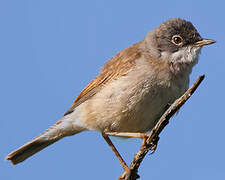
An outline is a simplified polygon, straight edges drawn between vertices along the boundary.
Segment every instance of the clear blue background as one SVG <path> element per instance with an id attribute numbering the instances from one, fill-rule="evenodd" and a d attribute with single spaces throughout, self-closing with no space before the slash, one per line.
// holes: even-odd
<path id="1" fill-rule="evenodd" d="M 5 180 L 30 179 L 34 180 L 47 179 L 59 180 L 64 179 L 116 179 L 122 173 L 122 169 L 118 161 L 99 133 L 95 132 L 86 132 L 62 140 L 37 154 L 23 163 L 13 166 L 3 159 L 8 153 L 42 132 L 55 122 L 69 107 L 79 93 L 98 72 L 100 68 L 106 61 L 120 50 L 138 41 L 142 40 L 147 33 L 164 21 L 173 17 L 180 17 L 191 21 L 203 37 L 217 40 L 216 44 L 203 48 L 199 64 L 195 67 L 191 76 L 191 82 L 195 81 L 200 74 L 207 74 L 205 79 L 195 94 L 173 119 L 162 134 L 157 151 L 153 156 L 147 156 L 141 166 L 140 171 L 141 179 L 146 179 L 162 180 L 166 179 L 185 180 L 198 180 L 225 179 L 224 108 L 224 94 L 225 90 L 224 77 L 225 57 L 224 59 L 225 44 L 224 1 L 218 1 L 175 0 L 165 1 L 154 1 L 144 0 L 140 1 L 122 0 L 107 1 L 99 0 L 88 1 L 56 0 L 0 0 L 0 110 L 1 114 L 0 123 L 0 179 Z M 119 139 L 112 139 L 125 159 L 129 163 L 139 147 L 141 141 L 137 139 L 130 139 L 123 141 Z"/>

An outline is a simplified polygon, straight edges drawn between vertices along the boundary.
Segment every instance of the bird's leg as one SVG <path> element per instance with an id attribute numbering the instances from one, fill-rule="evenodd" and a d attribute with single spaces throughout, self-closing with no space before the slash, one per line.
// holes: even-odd
<path id="1" fill-rule="evenodd" d="M 103 134 L 110 136 L 124 137 L 127 138 L 143 138 L 148 136 L 148 133 L 140 133 L 126 132 L 106 132 Z"/>
<path id="2" fill-rule="evenodd" d="M 130 173 L 130 169 L 127 165 L 125 161 L 123 159 L 119 152 L 117 151 L 116 147 L 115 147 L 110 139 L 107 134 L 103 133 L 102 134 L 102 135 L 105 140 L 111 148 L 119 160 L 124 170 L 127 174 L 128 176 Z"/>
<path id="3" fill-rule="evenodd" d="M 146 144 L 146 140 L 147 141 L 150 136 L 151 138 L 152 133 L 141 133 L 125 132 L 106 132 L 103 134 L 110 136 L 124 137 L 129 138 L 141 138 L 142 140 L 142 146 L 143 148 Z M 151 143 L 150 146 L 150 150 L 152 151 L 151 154 L 152 154 L 156 151 L 158 142 L 159 141 L 159 137 L 158 136 L 154 138 L 153 138 Z"/>

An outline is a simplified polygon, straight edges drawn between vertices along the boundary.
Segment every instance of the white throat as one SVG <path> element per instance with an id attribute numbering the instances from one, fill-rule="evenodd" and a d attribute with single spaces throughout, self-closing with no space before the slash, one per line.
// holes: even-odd
<path id="1" fill-rule="evenodd" d="M 162 52 L 161 55 L 162 59 L 168 60 L 174 64 L 180 64 L 193 65 L 193 66 L 198 63 L 198 59 L 201 48 L 202 47 L 185 46 L 187 47 L 182 47 L 179 51 L 172 53 L 166 52 Z"/>
<path id="2" fill-rule="evenodd" d="M 183 47 L 178 51 L 173 53 L 167 52 L 162 52 L 161 54 L 161 58 L 168 61 L 169 60 L 171 64 L 171 70 L 177 73 L 185 71 L 186 73 L 190 74 L 192 70 L 192 67 L 198 63 L 198 58 L 200 53 L 201 47 L 185 46 L 187 47 Z"/>

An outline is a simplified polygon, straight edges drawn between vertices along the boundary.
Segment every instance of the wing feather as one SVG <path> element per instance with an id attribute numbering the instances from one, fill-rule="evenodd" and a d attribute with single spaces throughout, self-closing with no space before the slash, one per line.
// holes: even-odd
<path id="1" fill-rule="evenodd" d="M 139 47 L 141 43 L 142 42 L 139 42 L 121 51 L 116 55 L 113 57 L 105 64 L 100 72 L 100 74 L 87 85 L 75 100 L 74 102 L 69 109 L 64 115 L 70 114 L 75 108 L 93 96 L 105 85 L 113 80 L 117 79 L 119 77 L 125 75 L 134 65 L 135 67 L 135 60 L 141 57 L 141 51 Z"/>

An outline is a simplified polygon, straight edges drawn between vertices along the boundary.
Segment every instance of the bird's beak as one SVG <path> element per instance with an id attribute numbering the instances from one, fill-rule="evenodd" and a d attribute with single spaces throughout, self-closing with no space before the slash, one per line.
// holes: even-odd
<path id="1" fill-rule="evenodd" d="M 216 41 L 208 39 L 203 39 L 199 41 L 194 44 L 194 46 L 201 47 L 206 45 L 210 45 L 211 44 L 216 43 Z"/>

